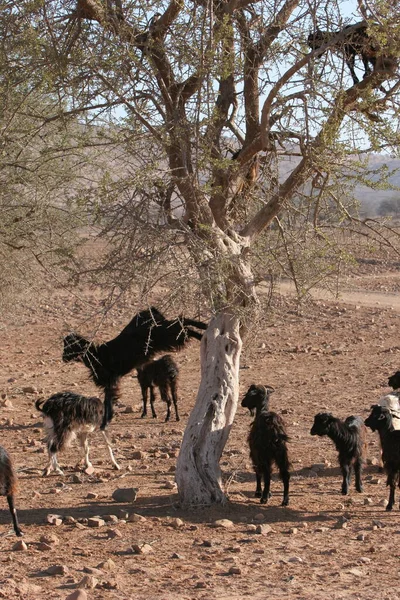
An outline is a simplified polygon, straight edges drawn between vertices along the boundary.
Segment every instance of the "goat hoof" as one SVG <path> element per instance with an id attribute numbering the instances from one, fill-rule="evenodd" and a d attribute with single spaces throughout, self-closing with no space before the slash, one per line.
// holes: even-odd
<path id="1" fill-rule="evenodd" d="M 359 493 L 362 493 L 363 491 L 363 487 L 356 487 L 356 491 Z"/>
<path id="2" fill-rule="evenodd" d="M 260 501 L 261 504 L 267 504 L 268 500 L 268 498 L 266 498 L 262 497 Z"/>
<path id="3" fill-rule="evenodd" d="M 15 533 L 17 537 L 23 537 L 24 535 L 24 534 L 21 530 L 17 530 Z"/>
<path id="4" fill-rule="evenodd" d="M 387 504 L 389 505 L 387 505 L 385 510 L 387 511 L 391 511 L 393 509 L 393 505 Z"/>
<path id="5" fill-rule="evenodd" d="M 289 504 L 289 500 L 283 500 L 281 504 L 282 507 L 288 506 Z"/>

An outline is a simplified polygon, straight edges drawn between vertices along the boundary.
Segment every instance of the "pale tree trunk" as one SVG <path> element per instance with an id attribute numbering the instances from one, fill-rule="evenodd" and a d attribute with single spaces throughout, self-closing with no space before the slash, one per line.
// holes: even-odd
<path id="1" fill-rule="evenodd" d="M 242 344 L 240 333 L 240 321 L 238 317 L 221 311 L 212 319 L 201 343 L 201 382 L 195 406 L 189 418 L 177 463 L 176 476 L 180 501 L 184 505 L 208 505 L 225 501 L 219 462 L 231 428 L 237 407 L 239 382 L 239 366 Z"/>

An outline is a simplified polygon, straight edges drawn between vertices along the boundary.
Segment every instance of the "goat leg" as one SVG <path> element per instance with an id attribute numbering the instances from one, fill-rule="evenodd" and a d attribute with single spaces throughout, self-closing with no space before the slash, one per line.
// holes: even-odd
<path id="1" fill-rule="evenodd" d="M 260 474 L 256 472 L 256 486 L 255 497 L 260 498 L 261 498 L 262 494 L 262 484 L 261 486 L 262 481 L 261 476 Z"/>
<path id="2" fill-rule="evenodd" d="M 271 475 L 270 469 L 266 468 L 265 470 L 264 468 L 264 489 L 261 498 L 261 502 L 262 504 L 266 504 L 271 495 L 270 493 L 270 489 Z"/>
<path id="3" fill-rule="evenodd" d="M 16 536 L 20 537 L 24 535 L 19 526 L 17 514 L 17 512 L 14 505 L 14 501 L 13 494 L 9 494 L 8 496 L 7 494 L 7 500 L 13 523 L 13 525 Z"/>
<path id="4" fill-rule="evenodd" d="M 114 456 L 111 444 L 109 440 L 105 431 L 103 430 L 101 431 L 106 443 L 109 453 L 111 461 L 113 465 L 116 470 L 120 470 L 120 467 L 116 461 Z"/>

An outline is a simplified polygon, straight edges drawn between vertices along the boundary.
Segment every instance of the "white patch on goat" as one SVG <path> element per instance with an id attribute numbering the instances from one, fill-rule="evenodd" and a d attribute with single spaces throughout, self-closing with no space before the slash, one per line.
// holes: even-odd
<path id="1" fill-rule="evenodd" d="M 378 403 L 380 406 L 388 408 L 392 415 L 392 423 L 395 430 L 400 430 L 400 406 L 399 397 L 396 393 L 391 393 L 381 397 Z"/>

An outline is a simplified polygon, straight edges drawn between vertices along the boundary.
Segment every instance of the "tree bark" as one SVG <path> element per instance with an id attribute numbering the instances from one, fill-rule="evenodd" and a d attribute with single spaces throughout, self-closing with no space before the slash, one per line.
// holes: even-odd
<path id="1" fill-rule="evenodd" d="M 177 463 L 176 478 L 181 505 L 209 505 L 215 503 L 223 503 L 226 499 L 219 462 L 230 431 L 237 407 L 239 380 L 239 366 L 242 344 L 239 318 L 227 312 L 220 312 L 212 319 L 201 343 L 201 382 L 195 406 L 189 418 Z"/>

